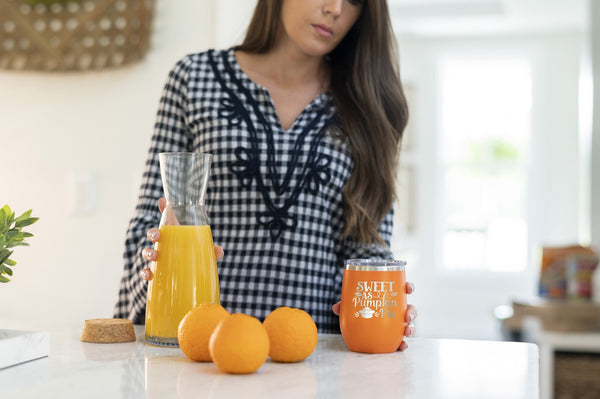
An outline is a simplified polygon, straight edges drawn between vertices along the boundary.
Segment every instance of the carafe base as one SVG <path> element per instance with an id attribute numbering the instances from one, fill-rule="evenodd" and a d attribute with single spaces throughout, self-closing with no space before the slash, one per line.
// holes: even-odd
<path id="1" fill-rule="evenodd" d="M 151 336 L 146 334 L 145 336 L 145 340 L 148 344 L 156 346 L 165 347 L 178 348 L 179 346 L 178 341 L 176 337 L 159 337 Z"/>

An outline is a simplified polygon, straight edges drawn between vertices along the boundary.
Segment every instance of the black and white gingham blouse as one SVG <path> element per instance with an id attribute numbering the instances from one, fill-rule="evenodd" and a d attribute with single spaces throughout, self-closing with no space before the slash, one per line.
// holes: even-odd
<path id="1" fill-rule="evenodd" d="M 344 224 L 342 191 L 353 165 L 346 146 L 327 131 L 336 121 L 330 94 L 319 94 L 304 110 L 287 132 L 282 128 L 267 90 L 253 82 L 244 74 L 235 58 L 233 49 L 189 55 L 178 62 L 170 74 L 161 99 L 135 214 L 128 228 L 124 254 L 125 264 L 115 316 L 144 323 L 147 284 L 139 274 L 147 264 L 141 256 L 142 248 L 152 245 L 146 238 L 147 229 L 158 226 L 160 218 L 156 200 L 163 195 L 158 158 L 159 152 L 197 151 L 214 154 L 206 198 L 214 242 L 224 247 L 225 257 L 218 263 L 221 303 L 230 313 L 242 312 L 262 319 L 278 306 L 300 307 L 312 315 L 321 333 L 339 333 L 339 321 L 330 308 L 340 297 L 344 258 L 392 257 L 389 248 L 373 246 L 365 247 L 341 239 Z M 380 234 L 389 243 L 392 230 L 392 210 L 380 225 Z"/>

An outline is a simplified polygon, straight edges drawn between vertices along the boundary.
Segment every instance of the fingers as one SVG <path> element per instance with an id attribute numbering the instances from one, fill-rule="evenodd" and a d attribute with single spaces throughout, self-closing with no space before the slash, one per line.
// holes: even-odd
<path id="1" fill-rule="evenodd" d="M 214 247 L 216 259 L 218 261 L 222 259 L 224 255 L 224 251 L 223 248 L 217 245 L 214 246 Z"/>
<path id="2" fill-rule="evenodd" d="M 152 243 L 156 243 L 160 238 L 160 232 L 159 230 L 155 228 L 151 228 L 147 233 L 147 237 Z"/>
<path id="3" fill-rule="evenodd" d="M 142 256 L 145 260 L 150 261 L 155 261 L 157 258 L 157 252 L 153 249 L 149 247 L 147 247 L 142 250 Z"/>
<path id="4" fill-rule="evenodd" d="M 405 321 L 410 324 L 411 323 L 412 323 L 417 316 L 417 310 L 415 306 L 413 305 L 408 305 L 407 308 L 407 310 L 405 314 Z"/>
<path id="5" fill-rule="evenodd" d="M 148 281 L 152 280 L 153 276 L 152 270 L 148 268 L 144 268 L 141 273 L 143 279 L 147 281 Z"/>
<path id="6" fill-rule="evenodd" d="M 168 204 L 165 202 L 166 204 L 163 212 L 164 216 L 163 220 L 165 224 L 170 225 L 179 225 L 179 223 L 176 216 L 172 206 L 170 205 L 172 204 Z"/>
<path id="7" fill-rule="evenodd" d="M 413 324 L 409 325 L 405 328 L 404 335 L 406 337 L 410 337 L 414 335 L 415 333 L 415 328 Z"/>
<path id="8" fill-rule="evenodd" d="M 158 206 L 161 214 L 165 213 L 160 221 L 164 221 L 164 224 L 171 225 L 180 225 L 175 214 L 172 207 L 164 197 L 160 197 L 158 201 Z"/>
<path id="9" fill-rule="evenodd" d="M 412 305 L 408 305 L 407 310 L 405 314 L 405 320 L 408 325 L 406 327 L 404 331 L 404 336 L 409 337 L 414 336 L 415 332 L 415 327 L 412 323 L 417 316 L 417 312 L 416 308 Z M 405 351 L 408 347 L 406 341 L 402 341 L 398 349 L 400 351 Z M 408 289 L 408 283 L 407 286 Z"/>
<path id="10" fill-rule="evenodd" d="M 340 302 L 338 302 L 332 306 L 332 310 L 335 315 L 339 316 L 340 312 Z"/>
<path id="11" fill-rule="evenodd" d="M 413 283 L 408 282 L 407 281 L 405 286 L 406 288 L 406 292 L 407 294 L 411 294 L 415 291 L 415 287 Z"/>
<path id="12" fill-rule="evenodd" d="M 159 209 L 161 213 L 163 212 L 166 207 L 167 203 L 166 198 L 162 197 L 160 199 L 159 197 L 158 203 Z"/>

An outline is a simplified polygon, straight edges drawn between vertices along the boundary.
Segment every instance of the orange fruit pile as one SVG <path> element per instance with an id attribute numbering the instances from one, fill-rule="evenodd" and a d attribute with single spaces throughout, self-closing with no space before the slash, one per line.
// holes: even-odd
<path id="1" fill-rule="evenodd" d="M 308 357 L 315 349 L 318 338 L 316 325 L 309 314 L 301 309 L 282 307 L 273 310 L 262 323 L 254 317 L 240 313 L 230 314 L 219 304 L 204 304 L 192 309 L 181 321 L 178 332 L 179 345 L 185 355 L 193 361 L 211 361 L 224 372 L 238 374 L 252 373 L 260 368 L 269 356 L 275 362 L 298 362 Z"/>

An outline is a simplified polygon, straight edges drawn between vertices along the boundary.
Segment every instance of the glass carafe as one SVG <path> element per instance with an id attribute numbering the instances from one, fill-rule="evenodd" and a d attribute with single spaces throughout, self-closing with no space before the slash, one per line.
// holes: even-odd
<path id="1" fill-rule="evenodd" d="M 158 256 L 151 266 L 153 277 L 149 282 L 147 296 L 145 335 L 146 341 L 152 345 L 178 347 L 177 334 L 179 323 L 189 310 L 202 303 L 219 303 L 219 286 L 215 253 L 212 235 L 204 202 L 212 155 L 197 153 L 160 153 L 159 157 L 162 181 L 167 203 L 166 207 L 163 211 L 159 227 L 160 239 L 155 245 Z"/>

